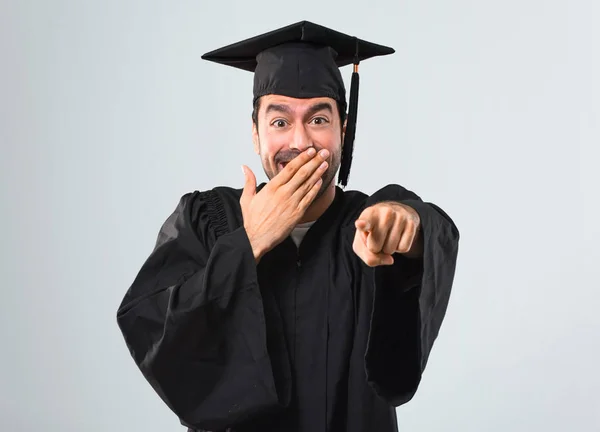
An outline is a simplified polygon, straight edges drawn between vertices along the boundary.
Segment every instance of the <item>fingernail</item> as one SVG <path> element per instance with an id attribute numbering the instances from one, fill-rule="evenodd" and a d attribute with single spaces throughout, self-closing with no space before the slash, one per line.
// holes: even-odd
<path id="1" fill-rule="evenodd" d="M 324 149 L 322 149 L 319 153 L 322 158 L 326 158 L 330 155 L 329 154 L 328 150 Z"/>
<path id="2" fill-rule="evenodd" d="M 314 156 L 316 154 L 316 150 L 315 149 L 311 147 L 312 148 L 309 148 L 307 152 L 309 156 Z"/>
<path id="3" fill-rule="evenodd" d="M 327 168 L 328 164 L 327 162 L 323 162 L 320 166 L 319 169 L 324 170 Z"/>

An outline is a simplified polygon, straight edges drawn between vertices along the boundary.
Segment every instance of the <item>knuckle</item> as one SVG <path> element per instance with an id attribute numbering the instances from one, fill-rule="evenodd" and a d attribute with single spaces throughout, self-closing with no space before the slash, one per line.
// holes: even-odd
<path id="1" fill-rule="evenodd" d="M 275 191 L 275 196 L 279 197 L 280 199 L 283 198 L 287 198 L 290 194 L 292 192 L 289 184 L 286 183 L 278 188 L 276 192 Z"/>
<path id="2" fill-rule="evenodd" d="M 312 181 L 309 179 L 302 184 L 301 187 L 304 193 L 308 193 L 313 191 L 311 190 L 314 189 L 315 183 L 315 181 Z"/>
<path id="3" fill-rule="evenodd" d="M 397 214 L 392 208 L 388 208 L 385 215 L 386 221 L 387 222 L 393 222 L 396 218 Z"/>
<path id="4" fill-rule="evenodd" d="M 312 172 L 311 167 L 306 165 L 304 165 L 297 171 L 303 176 L 308 177 Z"/>
<path id="5" fill-rule="evenodd" d="M 401 253 L 405 253 L 409 251 L 410 247 L 410 242 L 402 241 L 398 247 L 398 251 Z"/>
<path id="6" fill-rule="evenodd" d="M 281 172 L 283 174 L 286 176 L 288 176 L 293 175 L 298 168 L 298 166 L 295 162 L 295 160 L 287 164 Z"/>

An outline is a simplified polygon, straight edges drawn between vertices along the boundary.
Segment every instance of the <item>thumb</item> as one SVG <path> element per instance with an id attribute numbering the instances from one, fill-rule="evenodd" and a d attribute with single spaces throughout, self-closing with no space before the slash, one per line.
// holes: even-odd
<path id="1" fill-rule="evenodd" d="M 250 168 L 242 164 L 242 170 L 244 173 L 245 178 L 245 182 L 242 194 L 242 199 L 252 197 L 256 194 L 256 178 L 254 174 Z"/>

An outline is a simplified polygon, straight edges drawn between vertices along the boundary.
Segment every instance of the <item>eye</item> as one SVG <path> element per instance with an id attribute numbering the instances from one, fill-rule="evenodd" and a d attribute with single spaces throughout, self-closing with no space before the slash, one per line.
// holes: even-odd
<path id="1" fill-rule="evenodd" d="M 330 122 L 329 121 L 327 118 L 323 117 L 316 117 L 312 119 L 311 122 L 312 123 L 316 125 L 324 125 Z"/>
<path id="2" fill-rule="evenodd" d="M 272 122 L 271 121 L 271 126 L 273 126 L 276 128 L 282 128 L 286 126 L 288 124 L 286 120 L 282 119 L 277 119 Z"/>

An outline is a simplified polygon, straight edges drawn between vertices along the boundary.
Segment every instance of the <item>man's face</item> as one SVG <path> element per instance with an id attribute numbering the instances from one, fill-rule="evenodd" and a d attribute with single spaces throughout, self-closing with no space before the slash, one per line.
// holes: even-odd
<path id="1" fill-rule="evenodd" d="M 310 147 L 314 147 L 318 151 L 326 148 L 330 154 L 328 162 L 329 166 L 323 177 L 323 185 L 320 191 L 319 196 L 331 185 L 340 164 L 343 131 L 336 101 L 330 98 L 299 99 L 276 95 L 266 95 L 261 98 L 257 117 L 259 125 L 253 124 L 253 138 L 255 151 L 260 156 L 264 171 L 269 179 L 274 178 L 285 166 L 288 162 Z"/>

